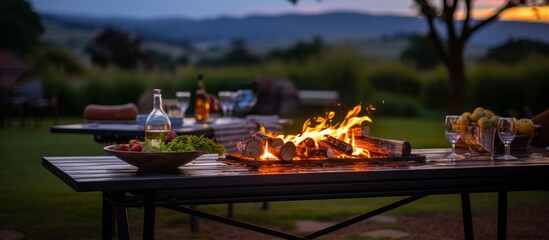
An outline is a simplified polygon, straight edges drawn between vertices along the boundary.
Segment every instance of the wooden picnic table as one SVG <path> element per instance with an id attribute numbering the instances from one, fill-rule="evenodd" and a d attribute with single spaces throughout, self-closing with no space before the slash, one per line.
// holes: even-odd
<path id="1" fill-rule="evenodd" d="M 112 156 L 43 157 L 42 165 L 77 192 L 103 192 L 102 239 L 111 239 L 113 234 L 112 227 L 117 223 L 119 239 L 129 239 L 126 211 L 130 207 L 144 207 L 143 239 L 154 239 L 155 208 L 162 207 L 259 232 L 286 239 L 313 239 L 387 211 L 430 195 L 443 194 L 460 194 L 461 200 L 465 235 L 468 240 L 474 238 L 469 193 L 498 192 L 498 239 L 505 239 L 507 220 L 507 191 L 549 190 L 549 152 L 543 149 L 531 149 L 530 153 L 518 155 L 519 159 L 510 161 L 483 159 L 472 159 L 453 161 L 445 158 L 451 149 L 416 149 L 411 153 L 426 156 L 426 163 L 408 162 L 380 164 L 363 163 L 353 164 L 309 165 L 289 164 L 254 168 L 213 155 L 205 155 L 171 172 L 152 172 L 142 171 Z M 380 197 L 404 195 L 403 199 L 306 236 L 299 236 L 266 228 L 237 220 L 215 215 L 185 206 L 204 204 L 329 199 Z M 115 222 L 111 217 L 117 215 Z"/>

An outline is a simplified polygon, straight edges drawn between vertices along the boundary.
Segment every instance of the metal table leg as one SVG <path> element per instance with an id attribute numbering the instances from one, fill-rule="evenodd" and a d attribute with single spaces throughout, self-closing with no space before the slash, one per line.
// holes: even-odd
<path id="1" fill-rule="evenodd" d="M 123 239 L 130 239 L 129 234 L 129 227 L 127 217 L 127 207 L 117 206 L 116 209 L 117 218 L 117 222 L 118 228 L 117 227 L 118 235 L 118 239 L 122 240 Z"/>
<path id="2" fill-rule="evenodd" d="M 233 203 L 228 203 L 227 206 L 227 217 L 229 218 L 233 218 L 234 216 L 234 207 Z"/>
<path id="3" fill-rule="evenodd" d="M 113 209 L 111 203 L 106 199 L 105 194 L 107 193 L 103 193 L 102 204 L 102 220 L 101 239 L 104 240 L 108 240 L 112 239 L 112 234 L 113 234 L 112 230 L 114 221 L 113 220 Z"/>
<path id="4" fill-rule="evenodd" d="M 190 227 L 191 233 L 198 233 L 199 231 L 199 222 L 197 217 L 193 215 L 190 215 L 189 218 L 190 223 Z M 191 205 L 190 207 L 191 209 L 195 209 L 198 207 L 195 205 Z"/>
<path id="5" fill-rule="evenodd" d="M 154 191 L 146 191 L 144 197 L 144 216 L 143 235 L 143 239 L 154 239 L 155 215 L 155 206 L 154 202 L 156 197 L 156 192 Z"/>
<path id="6" fill-rule="evenodd" d="M 498 192 L 498 212 L 497 233 L 497 239 L 500 240 L 504 240 L 506 239 L 507 229 L 507 199 L 508 197 L 507 192 L 503 191 L 502 192 Z"/>
<path id="7" fill-rule="evenodd" d="M 464 229 L 465 239 L 468 239 L 473 240 L 474 238 L 472 220 L 470 197 L 469 193 L 461 193 L 461 201 L 462 209 L 463 221 Z"/>

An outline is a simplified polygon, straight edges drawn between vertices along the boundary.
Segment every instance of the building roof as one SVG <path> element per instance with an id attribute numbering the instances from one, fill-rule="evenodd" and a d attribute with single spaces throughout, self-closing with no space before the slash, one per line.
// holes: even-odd
<path id="1" fill-rule="evenodd" d="M 23 70 L 27 70 L 29 67 L 25 62 L 20 59 L 9 52 L 8 51 L 0 50 L 0 71 L 6 71 Z"/>

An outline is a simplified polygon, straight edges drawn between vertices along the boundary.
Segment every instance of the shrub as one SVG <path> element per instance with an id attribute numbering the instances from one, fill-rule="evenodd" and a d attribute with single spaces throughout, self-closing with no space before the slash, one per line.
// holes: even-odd
<path id="1" fill-rule="evenodd" d="M 535 113 L 545 110 L 549 104 L 549 98 L 545 97 L 549 88 L 549 83 L 547 82 L 549 59 L 534 58 L 512 66 L 492 63 L 486 63 L 480 64 L 471 72 L 470 77 L 471 86 L 469 88 L 471 92 L 469 105 L 472 109 L 475 106 L 483 106 L 488 107 L 494 110 L 499 114 L 507 114 L 516 113 L 520 115 L 526 107 L 531 109 Z"/>
<path id="2" fill-rule="evenodd" d="M 451 99 L 451 89 L 447 74 L 445 69 L 439 68 L 432 72 L 423 72 L 422 76 L 424 80 L 423 81 L 421 95 L 421 101 L 422 105 L 428 108 L 445 109 L 450 105 Z"/>
<path id="3" fill-rule="evenodd" d="M 53 71 L 47 71 L 41 73 L 41 78 L 45 89 L 49 89 L 53 91 L 57 94 L 59 109 L 59 115 L 69 115 L 73 116 L 82 114 L 82 105 L 83 99 L 79 93 L 77 85 L 79 85 L 75 82 L 70 80 L 66 74 Z"/>
<path id="4" fill-rule="evenodd" d="M 324 89 L 335 90 L 340 93 L 340 99 L 344 102 L 356 103 L 357 98 L 357 94 L 363 90 L 358 91 L 358 86 L 368 88 L 368 84 L 358 84 L 359 80 L 363 79 L 364 59 L 357 53 L 350 52 L 344 49 L 334 49 L 336 50 L 327 51 L 315 58 L 310 59 L 305 62 L 291 62 L 289 67 L 290 71 L 288 75 L 290 79 L 294 79 L 298 88 L 303 89 Z"/>
<path id="5" fill-rule="evenodd" d="M 421 92 L 421 83 L 418 76 L 417 71 L 410 67 L 401 64 L 395 63 L 378 66 L 374 69 L 368 74 L 368 78 L 371 83 L 373 88 L 377 90 L 381 90 L 391 92 L 402 95 L 412 97 L 419 97 Z"/>
<path id="6" fill-rule="evenodd" d="M 44 73 L 53 71 L 57 71 L 61 73 L 72 74 L 80 74 L 84 73 L 85 69 L 81 62 L 67 50 L 65 48 L 55 45 L 46 45 L 48 46 L 41 47 L 34 56 L 31 57 L 31 62 L 33 70 L 38 73 Z"/>
<path id="7" fill-rule="evenodd" d="M 388 116 L 396 116 L 417 117 L 422 115 L 422 107 L 418 99 L 406 96 L 404 96 L 388 92 L 377 91 L 372 94 L 372 96 L 367 103 L 372 105 L 376 108 L 375 113 L 376 114 Z"/>

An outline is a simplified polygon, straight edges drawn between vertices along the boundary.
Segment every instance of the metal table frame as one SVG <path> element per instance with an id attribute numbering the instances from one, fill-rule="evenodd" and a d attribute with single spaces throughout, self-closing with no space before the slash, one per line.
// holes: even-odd
<path id="1" fill-rule="evenodd" d="M 127 171 L 124 176 L 83 180 L 79 178 L 71 161 L 94 161 L 95 157 L 44 157 L 43 165 L 77 191 L 103 191 L 102 239 L 112 239 L 113 227 L 116 222 L 119 239 L 129 239 L 127 209 L 131 207 L 144 207 L 143 239 L 154 239 L 155 207 L 161 207 L 286 239 L 314 239 L 347 226 L 430 195 L 445 194 L 460 194 L 462 208 L 464 231 L 466 239 L 473 239 L 473 229 L 470 199 L 470 193 L 498 192 L 498 239 L 505 239 L 507 230 L 507 195 L 508 191 L 549 190 L 549 154 L 543 151 L 524 156 L 517 161 L 501 161 L 479 160 L 452 162 L 443 159 L 449 149 L 426 149 L 413 151 L 427 156 L 428 163 L 411 163 L 407 166 L 357 166 L 316 167 L 296 169 L 291 167 L 281 167 L 276 170 L 281 172 L 265 174 L 256 169 L 250 169 L 244 166 L 217 164 L 217 161 L 210 159 L 211 167 L 194 168 L 186 165 L 180 168 L 186 174 L 164 175 L 142 175 Z M 403 199 L 337 224 L 306 236 L 299 236 L 208 213 L 186 206 L 203 204 L 330 199 L 381 197 L 387 196 L 406 196 Z M 97 162 L 117 161 L 112 157 L 100 157 Z"/>

